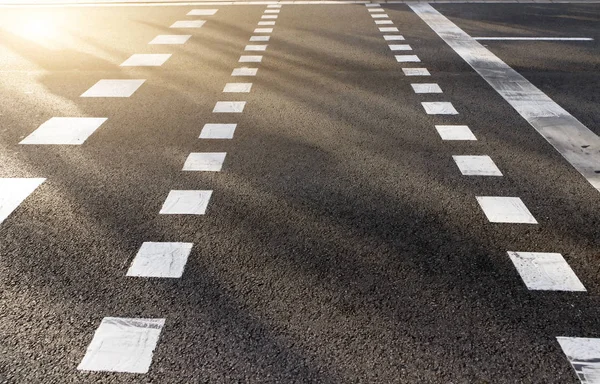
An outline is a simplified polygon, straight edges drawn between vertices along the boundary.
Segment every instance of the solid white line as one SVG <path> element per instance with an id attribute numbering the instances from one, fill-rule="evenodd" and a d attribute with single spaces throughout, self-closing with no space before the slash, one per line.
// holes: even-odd
<path id="1" fill-rule="evenodd" d="M 0 178 L 0 224 L 4 221 L 18 206 L 46 180 L 45 178 Z"/>
<path id="2" fill-rule="evenodd" d="M 418 15 L 460 56 L 483 78 L 539 133 L 578 171 L 582 174 L 593 187 L 600 191 L 600 138 L 574 117 L 526 79 L 462 30 L 430 5 L 421 4 L 409 4 L 413 11 Z"/>
<path id="3" fill-rule="evenodd" d="M 485 41 L 494 40 L 517 41 L 593 41 L 593 38 L 577 37 L 473 37 L 473 39 L 478 40 L 487 40 Z"/>
<path id="4" fill-rule="evenodd" d="M 600 384 L 600 379 L 599 373 L 600 371 L 600 338 L 563 337 L 556 338 L 568 360 L 571 364 L 582 384 Z"/>
<path id="5" fill-rule="evenodd" d="M 518 252 L 507 252 L 510 258 L 526 286 L 530 290 L 574 291 L 586 291 L 584 286 L 575 274 L 564 258 L 560 253 Z"/>
<path id="6" fill-rule="evenodd" d="M 126 276 L 137 277 L 178 278 L 182 276 L 185 266 L 194 243 L 160 242 L 144 242 L 135 257 L 126 275 Z"/>

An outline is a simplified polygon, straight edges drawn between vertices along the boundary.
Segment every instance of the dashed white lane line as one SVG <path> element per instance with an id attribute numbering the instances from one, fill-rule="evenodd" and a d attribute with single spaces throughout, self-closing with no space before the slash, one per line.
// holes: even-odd
<path id="1" fill-rule="evenodd" d="M 254 33 L 271 33 L 273 32 L 273 28 L 256 28 L 254 31 Z"/>
<path id="2" fill-rule="evenodd" d="M 458 113 L 454 107 L 451 102 L 423 102 L 421 103 L 427 114 L 436 115 L 457 115 Z"/>
<path id="3" fill-rule="evenodd" d="M 497 223 L 513 223 L 534 224 L 538 224 L 537 222 L 520 198 L 516 197 L 488 196 L 477 196 L 476 198 L 484 213 L 490 222 Z"/>
<path id="4" fill-rule="evenodd" d="M 44 178 L 0 178 L 0 224 L 32 193 L 47 179 Z"/>
<path id="5" fill-rule="evenodd" d="M 156 45 L 178 45 L 186 43 L 191 36 L 192 35 L 157 35 L 153 40 L 149 42 L 149 44 Z"/>
<path id="6" fill-rule="evenodd" d="M 245 101 L 234 101 L 232 102 L 220 101 L 216 103 L 212 113 L 242 113 L 246 103 Z"/>
<path id="7" fill-rule="evenodd" d="M 259 21 L 257 25 L 262 26 L 274 26 L 276 24 L 275 21 Z"/>
<path id="8" fill-rule="evenodd" d="M 381 7 L 381 5 L 377 3 L 373 3 L 371 4 L 369 3 L 364 5 L 368 8 L 376 8 Z"/>
<path id="9" fill-rule="evenodd" d="M 262 56 L 243 55 L 242 55 L 239 60 L 238 62 L 261 62 L 263 57 L 264 56 Z"/>
<path id="10" fill-rule="evenodd" d="M 280 12 L 280 10 L 265 10 L 264 13 L 267 14 L 279 14 Z"/>
<path id="11" fill-rule="evenodd" d="M 411 86 L 416 94 L 428 94 L 432 93 L 437 94 L 442 93 L 442 90 L 437 83 L 412 83 Z"/>
<path id="12" fill-rule="evenodd" d="M 108 118 L 74 117 L 53 117 L 44 123 L 18 144 L 37 145 L 82 145 Z"/>
<path id="13" fill-rule="evenodd" d="M 563 257 L 560 253 L 522 252 L 507 252 L 510 258 L 526 286 L 530 290 L 574 291 L 586 291 L 586 289 Z"/>
<path id="14" fill-rule="evenodd" d="M 270 40 L 270 36 L 251 36 L 249 40 L 249 41 L 254 42 L 267 42 Z"/>
<path id="15" fill-rule="evenodd" d="M 403 73 L 407 76 L 430 76 L 430 75 L 429 71 L 425 68 L 402 68 Z"/>
<path id="16" fill-rule="evenodd" d="M 226 156 L 226 152 L 207 152 L 205 153 L 191 153 L 186 160 L 183 167 L 182 171 L 197 171 L 216 172 L 220 172 L 224 161 Z"/>
<path id="17" fill-rule="evenodd" d="M 250 92 L 252 87 L 252 83 L 226 83 L 226 84 L 223 90 L 224 93 L 248 93 Z"/>
<path id="18" fill-rule="evenodd" d="M 466 176 L 503 176 L 499 169 L 490 157 L 486 155 L 478 156 L 455 155 L 453 158 L 462 174 Z"/>
<path id="19" fill-rule="evenodd" d="M 421 62 L 420 58 L 416 55 L 395 55 L 395 58 L 397 62 L 405 63 L 410 62 Z"/>
<path id="20" fill-rule="evenodd" d="M 442 140 L 454 141 L 463 140 L 469 141 L 473 141 L 477 140 L 475 136 L 472 132 L 467 125 L 436 125 L 435 127 Z"/>
<path id="21" fill-rule="evenodd" d="M 600 338 L 563 337 L 556 338 L 568 360 L 571 364 L 582 384 L 600 384 Z"/>
<path id="22" fill-rule="evenodd" d="M 244 50 L 247 51 L 264 51 L 267 49 L 267 45 L 246 45 Z"/>
<path id="23" fill-rule="evenodd" d="M 396 41 L 405 40 L 405 38 L 401 35 L 384 35 L 384 40 L 389 41 Z"/>
<path id="24" fill-rule="evenodd" d="M 202 28 L 201 27 L 205 24 L 205 20 L 179 20 L 181 21 L 177 21 L 170 26 L 170 28 L 177 29 Z"/>
<path id="25" fill-rule="evenodd" d="M 391 25 L 394 23 L 390 20 L 375 20 L 375 24 L 378 25 Z"/>
<path id="26" fill-rule="evenodd" d="M 371 14 L 371 17 L 375 19 L 380 18 L 389 18 L 389 16 L 387 14 L 383 13 L 374 13 L 376 14 Z"/>
<path id="27" fill-rule="evenodd" d="M 206 211 L 209 202 L 212 195 L 212 190 L 171 190 L 164 203 L 159 213 L 162 214 L 176 214 L 199 215 L 204 215 Z"/>
<path id="28" fill-rule="evenodd" d="M 171 56 L 171 54 L 134 54 L 119 66 L 162 66 Z"/>
<path id="29" fill-rule="evenodd" d="M 145 79 L 102 79 L 81 95 L 81 97 L 130 97 L 145 81 Z"/>
<path id="30" fill-rule="evenodd" d="M 186 263 L 194 243 L 170 242 L 144 242 L 135 257 L 126 275 L 133 277 L 179 278 L 182 276 Z"/>
<path id="31" fill-rule="evenodd" d="M 237 126 L 237 124 L 223 124 L 209 123 L 204 125 L 199 138 L 204 139 L 232 139 Z"/>
<path id="32" fill-rule="evenodd" d="M 398 28 L 396 27 L 380 27 L 379 30 L 381 32 L 399 32 Z"/>
<path id="33" fill-rule="evenodd" d="M 105 371 L 135 373 L 147 373 L 152 361 L 152 356 L 166 319 L 145 319 L 105 317 L 96 331 L 83 359 L 77 368 L 78 370 L 93 371 Z"/>
<path id="34" fill-rule="evenodd" d="M 264 15 L 260 17 L 262 18 L 260 19 L 278 19 L 278 15 Z"/>
<path id="35" fill-rule="evenodd" d="M 254 68 L 243 67 L 239 68 L 235 68 L 232 72 L 231 76 L 256 76 L 258 69 L 259 68 Z"/>
<path id="36" fill-rule="evenodd" d="M 407 44 L 393 44 L 389 45 L 390 50 L 395 51 L 408 51 L 412 50 L 411 46 Z"/>
<path id="37" fill-rule="evenodd" d="M 368 12 L 372 13 L 385 12 L 383 9 L 379 8 L 371 8 L 367 10 L 369 11 Z"/>
<path id="38" fill-rule="evenodd" d="M 218 10 L 219 9 L 193 9 L 186 14 L 189 16 L 211 16 L 216 14 Z"/>

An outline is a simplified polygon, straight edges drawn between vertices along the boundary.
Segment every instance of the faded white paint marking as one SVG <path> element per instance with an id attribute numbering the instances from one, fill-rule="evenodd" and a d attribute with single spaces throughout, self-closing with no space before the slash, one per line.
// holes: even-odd
<path id="1" fill-rule="evenodd" d="M 395 55 L 397 62 L 405 63 L 408 62 L 419 62 L 421 61 L 417 55 Z"/>
<path id="2" fill-rule="evenodd" d="M 112 80 L 108 79 L 104 79 L 99 81 L 80 96 L 83 97 L 130 97 L 145 81 L 145 79 L 118 79 Z"/>
<path id="3" fill-rule="evenodd" d="M 494 40 L 515 41 L 593 41 L 593 38 L 581 37 L 473 37 L 473 39 L 478 40 Z"/>
<path id="4" fill-rule="evenodd" d="M 263 57 L 264 56 L 248 56 L 244 55 L 242 56 L 241 56 L 238 62 L 261 62 Z"/>
<path id="5" fill-rule="evenodd" d="M 153 352 L 156 346 L 166 319 L 145 319 L 105 317 L 96 331 L 83 359 L 77 368 L 78 370 L 93 371 L 105 371 L 135 373 L 147 373 L 151 364 Z"/>
<path id="6" fill-rule="evenodd" d="M 254 42 L 258 41 L 263 42 L 267 42 L 270 40 L 270 36 L 251 36 L 249 41 Z"/>
<path id="7" fill-rule="evenodd" d="M 590 184 L 600 192 L 600 138 L 594 133 L 522 76 L 428 4 L 424 3 L 408 4 L 423 20 L 483 78 L 578 171 L 583 175 Z"/>
<path id="8" fill-rule="evenodd" d="M 19 143 L 21 144 L 44 145 L 82 145 L 108 118 L 72 117 L 53 117 L 44 123 L 28 136 Z"/>
<path id="9" fill-rule="evenodd" d="M 265 51 L 267 47 L 267 45 L 246 45 L 245 47 L 245 51 Z"/>
<path id="10" fill-rule="evenodd" d="M 462 140 L 473 141 L 477 140 L 475 136 L 467 125 L 436 125 L 435 127 L 442 140 L 453 140 L 451 141 Z"/>
<path id="11" fill-rule="evenodd" d="M 530 290 L 574 291 L 586 291 L 586 289 L 560 253 L 520 252 L 507 252 L 510 258 L 526 286 Z"/>
<path id="12" fill-rule="evenodd" d="M 230 102 L 224 101 L 220 101 L 216 103 L 212 113 L 242 113 L 244 109 L 246 102 L 244 101 L 238 101 Z"/>
<path id="13" fill-rule="evenodd" d="M 258 69 L 259 68 L 251 68 L 244 67 L 240 68 L 235 68 L 232 72 L 231 76 L 256 76 Z"/>
<path id="14" fill-rule="evenodd" d="M 238 124 L 221 124 L 209 123 L 204 125 L 199 138 L 204 139 L 232 139 L 236 128 Z"/>
<path id="15" fill-rule="evenodd" d="M 280 12 L 280 10 L 270 10 L 268 9 L 263 12 L 266 14 L 279 14 Z"/>
<path id="16" fill-rule="evenodd" d="M 375 20 L 375 24 L 378 25 L 391 25 L 394 23 L 390 20 Z"/>
<path id="17" fill-rule="evenodd" d="M 205 21 L 203 20 L 180 20 L 182 21 L 177 21 L 169 27 L 172 28 L 186 29 L 191 28 L 200 28 L 204 25 Z"/>
<path id="18" fill-rule="evenodd" d="M 192 35 L 157 35 L 153 40 L 149 42 L 149 44 L 156 45 L 178 45 L 186 43 L 191 36 Z"/>
<path id="19" fill-rule="evenodd" d="M 411 46 L 407 44 L 391 44 L 393 45 L 389 45 L 390 50 L 395 51 L 407 51 L 412 50 Z"/>
<path id="20" fill-rule="evenodd" d="M 452 103 L 448 102 L 423 102 L 421 103 L 425 110 L 427 114 L 436 115 L 454 115 L 458 114 Z"/>
<path id="21" fill-rule="evenodd" d="M 420 94 L 437 93 L 437 94 L 442 93 L 442 90 L 437 83 L 412 83 L 411 86 L 416 94 Z"/>
<path id="22" fill-rule="evenodd" d="M 370 8 L 373 7 L 381 7 L 381 5 L 377 3 L 369 3 L 365 4 L 365 6 Z"/>
<path id="23" fill-rule="evenodd" d="M 462 174 L 468 176 L 503 176 L 501 172 L 492 159 L 486 155 L 477 156 L 455 155 L 453 158 Z"/>
<path id="24" fill-rule="evenodd" d="M 425 68 L 402 68 L 403 72 L 406 76 L 430 76 L 430 75 L 429 71 Z"/>
<path id="25" fill-rule="evenodd" d="M 561 337 L 556 337 L 557 340 L 570 363 L 575 371 L 577 376 L 582 384 L 600 384 L 600 338 Z"/>
<path id="26" fill-rule="evenodd" d="M 389 41 L 394 41 L 405 40 L 405 38 L 401 35 L 384 35 L 384 40 Z"/>
<path id="27" fill-rule="evenodd" d="M 187 13 L 188 16 L 211 16 L 216 14 L 218 10 L 219 9 L 194 9 Z"/>
<path id="28" fill-rule="evenodd" d="M 257 25 L 262 26 L 273 26 L 277 23 L 274 21 L 259 21 Z"/>
<path id="29" fill-rule="evenodd" d="M 226 156 L 226 152 L 208 152 L 206 153 L 191 153 L 186 160 L 182 170 L 185 171 L 199 171 L 216 172 L 220 172 L 224 161 Z"/>
<path id="30" fill-rule="evenodd" d="M 223 91 L 225 93 L 248 93 L 251 91 L 252 83 L 227 83 L 224 88 Z"/>
<path id="31" fill-rule="evenodd" d="M 273 32 L 273 28 L 256 28 L 254 31 L 254 33 L 271 33 Z"/>
<path id="32" fill-rule="evenodd" d="M 182 276 L 185 266 L 194 243 L 168 242 L 144 242 L 135 257 L 126 275 L 134 277 L 180 278 Z"/>
<path id="33" fill-rule="evenodd" d="M 162 214 L 178 214 L 201 215 L 205 215 L 207 207 L 212 194 L 212 190 L 171 190 L 164 203 L 159 213 Z"/>
<path id="34" fill-rule="evenodd" d="M 162 66 L 171 56 L 171 54 L 134 54 L 128 58 L 125 62 L 124 62 L 119 66 Z"/>
<path id="35" fill-rule="evenodd" d="M 262 14 L 261 19 L 277 19 L 278 17 L 278 15 L 263 15 Z"/>
<path id="36" fill-rule="evenodd" d="M 39 186 L 47 179 L 44 178 L 0 178 L 0 224 Z"/>
<path id="37" fill-rule="evenodd" d="M 398 28 L 396 27 L 380 27 L 379 30 L 381 32 L 399 32 Z"/>
<path id="38" fill-rule="evenodd" d="M 476 198 L 484 213 L 490 222 L 497 223 L 514 223 L 537 224 L 537 222 L 520 198 L 516 197 L 484 196 L 477 196 Z"/>
<path id="39" fill-rule="evenodd" d="M 371 17 L 375 19 L 380 18 L 389 18 L 389 16 L 387 14 L 383 13 L 374 13 L 376 14 L 371 14 Z"/>
<path id="40" fill-rule="evenodd" d="M 368 12 L 372 13 L 385 12 L 383 9 L 379 8 L 370 8 L 372 9 L 368 9 Z"/>
<path id="41" fill-rule="evenodd" d="M 266 6 L 268 7 L 266 8 L 279 8 L 283 7 L 279 4 L 271 4 Z"/>

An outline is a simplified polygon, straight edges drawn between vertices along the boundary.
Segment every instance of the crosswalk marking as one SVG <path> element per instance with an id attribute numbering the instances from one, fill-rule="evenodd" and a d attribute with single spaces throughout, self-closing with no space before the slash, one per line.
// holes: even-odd
<path id="1" fill-rule="evenodd" d="M 44 178 L 0 178 L 0 224 L 32 193 L 47 179 Z"/>
<path id="2" fill-rule="evenodd" d="M 145 81 L 145 79 L 102 79 L 81 95 L 81 97 L 130 97 Z"/>
<path id="3" fill-rule="evenodd" d="M 482 210 L 490 222 L 495 223 L 513 223 L 534 224 L 538 224 L 537 222 L 520 198 L 516 197 L 486 196 L 477 196 L 476 198 Z"/>
<path id="4" fill-rule="evenodd" d="M 214 113 L 242 113 L 245 106 L 246 102 L 240 101 L 228 102 L 222 101 L 218 101 L 220 102 L 217 102 L 213 110 Z"/>
<path id="5" fill-rule="evenodd" d="M 235 131 L 237 127 L 237 124 L 221 124 L 209 123 L 204 125 L 199 138 L 204 139 L 232 139 Z"/>
<path id="6" fill-rule="evenodd" d="M 205 214 L 210 199 L 212 195 L 212 190 L 171 190 L 168 195 L 159 213 L 164 214 L 200 215 Z"/>
<path id="7" fill-rule="evenodd" d="M 127 276 L 134 277 L 178 278 L 182 276 L 189 255 L 194 243 L 168 242 L 144 242 L 135 257 L 127 273 Z"/>
<path id="8" fill-rule="evenodd" d="M 421 103 L 427 114 L 436 115 L 457 115 L 458 113 L 454 107 L 451 102 L 423 102 Z"/>
<path id="9" fill-rule="evenodd" d="M 119 66 L 162 66 L 171 56 L 171 54 L 134 54 L 128 58 L 125 62 L 124 62 Z"/>
<path id="10" fill-rule="evenodd" d="M 221 171 L 224 160 L 225 160 L 226 154 L 225 152 L 209 152 L 207 153 L 190 153 L 183 166 L 183 171 L 198 171 L 217 172 Z"/>
<path id="11" fill-rule="evenodd" d="M 526 286 L 530 290 L 576 291 L 587 291 L 566 261 L 560 253 L 522 252 L 507 252 L 510 258 Z"/>
<path id="12" fill-rule="evenodd" d="M 476 156 L 454 155 L 453 159 L 457 165 L 462 174 L 466 176 L 502 176 L 502 174 L 492 159 L 486 155 Z"/>
<path id="13" fill-rule="evenodd" d="M 156 45 L 178 45 L 186 43 L 191 36 L 192 35 L 157 35 L 153 40 L 149 42 L 149 44 Z"/>
<path id="14" fill-rule="evenodd" d="M 437 83 L 413 83 L 415 84 L 411 84 L 411 86 L 416 94 L 428 94 L 432 93 L 437 94 L 442 93 L 442 90 Z"/>
<path id="15" fill-rule="evenodd" d="M 53 117 L 41 125 L 33 132 L 19 143 L 27 145 L 82 145 L 108 118 L 76 117 Z"/>

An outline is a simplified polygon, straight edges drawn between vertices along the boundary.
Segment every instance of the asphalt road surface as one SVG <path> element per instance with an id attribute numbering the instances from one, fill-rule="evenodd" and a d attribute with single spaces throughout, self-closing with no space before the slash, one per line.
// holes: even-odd
<path id="1" fill-rule="evenodd" d="M 600 383 L 600 162 L 600 44 L 600 4 L 381 4 L 317 4 L 273 6 L 251 5 L 3 7 L 0 14 L 0 383 Z M 477 40 L 481 37 L 531 38 Z"/>

